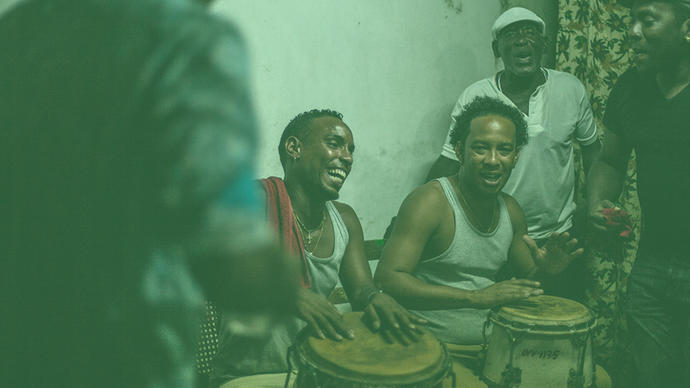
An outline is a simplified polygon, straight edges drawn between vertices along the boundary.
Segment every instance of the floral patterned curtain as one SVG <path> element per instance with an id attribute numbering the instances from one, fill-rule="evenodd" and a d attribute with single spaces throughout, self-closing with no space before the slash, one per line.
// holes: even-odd
<path id="1" fill-rule="evenodd" d="M 618 78 L 629 66 L 629 48 L 626 36 L 629 23 L 629 9 L 622 6 L 615 0 L 559 0 L 559 30 L 557 40 L 556 69 L 576 75 L 587 88 L 601 137 L 605 129 L 602 120 L 610 90 Z M 624 355 L 629 353 L 626 348 L 626 324 L 621 309 L 622 298 L 625 294 L 626 281 L 634 261 L 637 245 L 637 237 L 618 249 L 601 250 L 589 243 L 585 259 L 593 282 L 587 286 L 587 303 L 598 316 L 598 324 L 594 337 L 597 362 L 607 369 L 619 386 L 627 386 L 629 360 Z M 640 211 L 636 187 L 635 161 L 634 154 L 629 166 L 627 180 L 618 205 L 631 214 L 635 227 L 634 236 L 639 237 Z M 584 174 L 580 170 L 578 186 L 578 203 L 584 207 Z"/>

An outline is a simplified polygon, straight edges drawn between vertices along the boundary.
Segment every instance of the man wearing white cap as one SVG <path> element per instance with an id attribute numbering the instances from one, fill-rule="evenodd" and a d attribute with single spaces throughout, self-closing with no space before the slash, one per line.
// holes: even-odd
<path id="1" fill-rule="evenodd" d="M 573 137 L 582 145 L 584 167 L 587 171 L 600 147 L 596 132 L 596 128 L 587 94 L 583 85 L 577 78 L 569 74 L 541 67 L 541 60 L 545 47 L 545 22 L 530 10 L 518 6 L 506 11 L 497 18 L 492 28 L 492 48 L 495 56 L 502 59 L 505 68 L 493 76 L 479 81 L 466 88 L 460 96 L 451 115 L 451 129 L 463 106 L 478 96 L 492 96 L 516 107 L 523 113 L 528 125 L 529 142 L 521 152 L 521 157 L 503 191 L 511 195 L 519 202 L 525 213 L 529 236 L 541 246 L 553 232 L 572 232 L 575 208 L 574 195 L 575 179 Z M 566 271 L 562 281 L 554 282 L 553 289 L 547 285 L 547 291 L 580 300 L 582 291 L 583 267 L 579 265 Z M 428 180 L 443 176 L 454 175 L 460 167 L 448 137 L 441 153 L 428 175 Z"/>

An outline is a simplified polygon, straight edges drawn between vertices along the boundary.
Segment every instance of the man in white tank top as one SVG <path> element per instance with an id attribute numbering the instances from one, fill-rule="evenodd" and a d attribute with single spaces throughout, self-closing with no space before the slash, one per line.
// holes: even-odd
<path id="1" fill-rule="evenodd" d="M 489 308 L 541 294 L 540 280 L 561 272 L 582 250 L 568 234 L 553 233 L 541 249 L 528 237 L 524 216 L 517 202 L 510 195 L 500 192 L 518 159 L 520 148 L 527 140 L 525 120 L 517 109 L 491 97 L 477 97 L 464 107 L 451 136 L 461 167 L 456 175 L 432 181 L 414 190 L 402 203 L 392 235 L 386 245 L 374 279 L 385 291 L 429 321 L 429 327 L 443 342 L 472 345 L 481 343 L 481 329 Z M 496 283 L 496 273 L 506 264 L 522 277 Z"/>
<path id="2" fill-rule="evenodd" d="M 273 177 L 268 179 L 289 197 L 282 205 L 281 213 L 290 209 L 303 246 L 302 274 L 304 287 L 300 287 L 297 294 L 297 316 L 273 328 L 265 338 L 247 338 L 228 332 L 222 334 L 220 348 L 215 361 L 214 382 L 223 388 L 255 386 L 282 386 L 287 368 L 286 355 L 288 347 L 293 343 L 298 331 L 309 324 L 316 335 L 340 341 L 354 338 L 352 332 L 332 303 L 326 299 L 340 279 L 353 309 L 364 312 L 365 320 L 373 330 L 379 330 L 390 339 L 396 338 L 401 341 L 416 340 L 418 334 L 416 325 L 426 324 L 426 320 L 414 316 L 375 286 L 365 255 L 362 227 L 352 207 L 335 200 L 352 167 L 354 147 L 352 132 L 343 121 L 340 113 L 330 110 L 312 110 L 298 115 L 285 128 L 279 144 L 279 152 L 285 175 L 285 180 Z M 292 215 L 280 213 L 288 218 Z"/>
<path id="3" fill-rule="evenodd" d="M 524 212 L 529 234 L 540 246 L 552 232 L 576 234 L 578 227 L 575 197 L 576 168 L 574 142 L 580 143 L 584 172 L 588 170 L 600 148 L 594 119 L 587 92 L 581 82 L 571 74 L 541 67 L 541 61 L 546 45 L 544 20 L 530 10 L 519 7 L 513 7 L 501 14 L 491 28 L 493 53 L 504 64 L 504 69 L 490 77 L 474 82 L 461 93 L 451 114 L 451 131 L 462 108 L 477 96 L 491 96 L 519 109 L 526 121 L 529 144 L 522 148 L 520 158 L 503 190 L 517 200 Z M 560 296 L 581 300 L 584 296 L 584 283 L 587 277 L 584 263 L 579 262 L 546 286 L 547 290 Z M 448 133 L 442 152 L 428 173 L 427 180 L 457 173 L 459 165 Z"/>

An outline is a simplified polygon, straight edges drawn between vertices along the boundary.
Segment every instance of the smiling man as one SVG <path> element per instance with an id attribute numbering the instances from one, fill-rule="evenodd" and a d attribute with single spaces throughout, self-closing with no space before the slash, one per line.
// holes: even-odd
<path id="1" fill-rule="evenodd" d="M 589 101 L 584 87 L 577 78 L 569 74 L 541 67 L 540 62 L 545 48 L 544 21 L 526 8 L 515 7 L 506 11 L 497 18 L 492 28 L 493 43 L 492 48 L 495 56 L 502 60 L 505 70 L 499 72 L 492 77 L 478 81 L 466 88 L 460 96 L 451 115 L 451 131 L 463 107 L 477 96 L 487 96 L 494 97 L 520 110 L 528 126 L 529 144 L 522 148 L 520 160 L 516 165 L 511 177 L 502 189 L 515 198 L 524 211 L 529 235 L 541 246 L 552 232 L 573 232 L 575 206 L 574 197 L 575 178 L 573 136 L 582 146 L 584 167 L 587 171 L 600 147 Z M 547 290 L 562 296 L 578 299 L 582 299 L 584 267 L 579 265 L 571 269 Z M 459 167 L 449 133 L 441 154 L 432 167 L 426 180 L 454 174 Z"/>
<path id="2" fill-rule="evenodd" d="M 386 245 L 376 273 L 376 282 L 405 306 L 429 321 L 428 328 L 444 342 L 462 345 L 477 345 L 483 343 L 482 330 L 489 308 L 541 294 L 540 283 L 531 279 L 544 279 L 563 270 L 583 249 L 575 249 L 576 241 L 567 234 L 554 233 L 541 249 L 528 237 L 523 213 L 515 199 L 500 191 L 509 178 L 527 138 L 525 121 L 517 109 L 491 97 L 478 97 L 464 107 L 453 128 L 450 139 L 460 163 L 460 169 L 455 175 L 434 180 L 414 190 L 405 200 L 400 208 L 394 230 Z M 496 282 L 496 274 L 506 264 L 511 266 L 514 272 L 524 278 Z"/>
<path id="3" fill-rule="evenodd" d="M 355 148 L 352 133 L 343 121 L 340 113 L 330 110 L 311 110 L 295 117 L 284 130 L 279 145 L 279 155 L 285 174 L 285 180 L 273 177 L 261 181 L 265 189 L 268 215 L 279 214 L 282 226 L 278 228 L 284 247 L 296 239 L 295 256 L 300 260 L 302 283 L 297 299 L 297 317 L 274 328 L 267 338 L 251 338 L 225 333 L 215 363 L 216 383 L 225 383 L 222 388 L 256 386 L 281 386 L 288 367 L 286 357 L 288 347 L 294 342 L 297 332 L 308 324 L 317 336 L 340 340 L 352 339 L 353 335 L 340 314 L 326 298 L 333 290 L 340 279 L 354 310 L 363 310 L 365 319 L 373 330 L 381 330 L 388 338 L 397 338 L 403 341 L 416 338 L 416 324 L 427 323 L 409 313 L 392 298 L 375 287 L 365 255 L 362 227 L 351 206 L 335 201 L 352 168 Z M 249 375 L 259 375 L 237 379 Z"/>
<path id="4" fill-rule="evenodd" d="M 639 387 L 690 387 L 690 228 L 688 224 L 690 217 L 690 156 L 690 48 L 690 0 L 647 1 L 627 1 L 632 7 L 633 22 L 630 31 L 634 66 L 620 77 L 610 95 L 604 120 L 607 128 L 602 155 L 593 165 L 589 179 L 588 195 L 591 225 L 595 231 L 608 233 L 602 210 L 613 206 L 622 189 L 629 158 L 634 148 L 637 159 L 637 180 L 642 217 L 642 226 L 638 252 L 628 283 L 627 311 Z"/>

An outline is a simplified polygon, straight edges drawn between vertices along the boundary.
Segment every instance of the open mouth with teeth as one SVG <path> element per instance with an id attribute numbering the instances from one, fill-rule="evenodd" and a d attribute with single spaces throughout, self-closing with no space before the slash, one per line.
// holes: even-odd
<path id="1" fill-rule="evenodd" d="M 528 52 L 523 52 L 516 55 L 515 56 L 516 62 L 519 64 L 531 64 L 532 62 L 532 53 Z"/>
<path id="2" fill-rule="evenodd" d="M 329 168 L 328 170 L 327 168 L 327 173 L 330 178 L 332 181 L 340 186 L 343 184 L 348 175 L 348 173 L 345 169 L 341 168 Z"/>
<path id="3" fill-rule="evenodd" d="M 482 172 L 484 173 L 480 173 L 480 176 L 484 182 L 486 184 L 490 186 L 496 186 L 500 184 L 501 183 L 501 179 L 503 176 L 503 174 L 494 172 Z"/>

